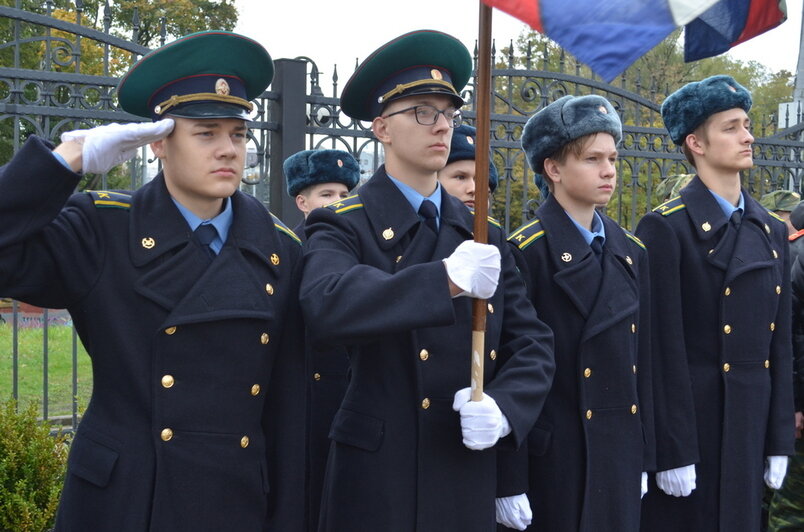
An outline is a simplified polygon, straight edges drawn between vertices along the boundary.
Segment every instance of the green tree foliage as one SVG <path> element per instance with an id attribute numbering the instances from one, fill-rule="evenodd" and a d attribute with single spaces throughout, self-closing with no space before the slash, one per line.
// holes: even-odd
<path id="1" fill-rule="evenodd" d="M 66 469 L 67 451 L 66 436 L 60 433 L 51 436 L 49 425 L 37 420 L 38 406 L 33 402 L 24 410 L 18 411 L 14 399 L 0 404 L 0 531 L 29 532 L 42 532 L 53 525 Z"/>

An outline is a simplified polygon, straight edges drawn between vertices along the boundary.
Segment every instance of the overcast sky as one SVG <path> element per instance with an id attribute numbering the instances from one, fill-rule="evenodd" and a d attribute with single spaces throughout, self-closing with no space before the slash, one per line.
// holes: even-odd
<path id="1" fill-rule="evenodd" d="M 434 29 L 449 33 L 459 38 L 472 52 L 477 38 L 479 5 L 477 1 L 457 0 L 407 0 L 403 2 L 380 3 L 363 0 L 235 0 L 239 13 L 239 22 L 235 30 L 262 43 L 274 59 L 302 56 L 311 57 L 325 76 L 331 75 L 333 65 L 337 64 L 341 88 L 353 71 L 356 59 L 361 61 L 377 47 L 399 35 L 417 29 Z M 794 73 L 797 65 L 803 0 L 787 0 L 789 19 L 780 26 L 732 49 L 731 54 L 741 60 L 757 60 L 775 71 L 785 68 Z M 500 11 L 494 9 L 492 19 L 492 36 L 500 49 L 528 29 L 527 25 Z"/>

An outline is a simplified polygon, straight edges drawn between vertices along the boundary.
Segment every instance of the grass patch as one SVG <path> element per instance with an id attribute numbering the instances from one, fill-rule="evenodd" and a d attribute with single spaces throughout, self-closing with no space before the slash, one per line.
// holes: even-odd
<path id="1" fill-rule="evenodd" d="M 73 328 L 69 325 L 50 325 L 47 332 L 48 352 L 47 369 L 48 417 L 72 414 L 73 389 Z M 44 399 L 44 329 L 40 327 L 18 328 L 17 348 L 18 356 L 18 376 L 19 404 L 26 404 L 33 401 L 43 405 Z M 13 394 L 13 355 L 14 346 L 13 329 L 11 323 L 1 323 L 0 328 L 0 401 L 7 399 Z M 78 402 L 79 414 L 87 406 L 91 393 L 92 385 L 91 362 L 80 340 L 76 339 L 77 345 L 77 364 Z"/>

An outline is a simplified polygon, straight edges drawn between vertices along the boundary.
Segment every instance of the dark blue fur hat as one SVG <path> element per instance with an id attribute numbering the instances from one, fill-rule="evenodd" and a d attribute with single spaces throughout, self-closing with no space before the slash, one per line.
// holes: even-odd
<path id="1" fill-rule="evenodd" d="M 750 93 L 730 76 L 726 75 L 716 75 L 697 82 L 691 82 L 674 92 L 666 98 L 661 107 L 662 118 L 671 138 L 676 145 L 683 145 L 685 138 L 691 133 L 710 116 L 716 113 L 735 108 L 741 108 L 747 113 L 752 107 L 752 98 Z"/>
<path id="2" fill-rule="evenodd" d="M 608 100 L 598 95 L 573 96 L 567 95 L 550 104 L 529 118 L 523 130 L 521 144 L 529 164 L 535 173 L 535 181 L 545 197 L 547 188 L 541 175 L 544 171 L 544 160 L 550 157 L 571 141 L 588 135 L 601 132 L 611 134 L 618 146 L 622 139 L 622 125 L 619 115 Z"/>
<path id="3" fill-rule="evenodd" d="M 475 160 L 476 156 L 475 146 L 476 140 L 476 128 L 465 124 L 454 129 L 451 144 L 450 153 L 447 162 L 449 164 L 456 161 L 469 160 Z M 497 171 L 490 154 L 489 165 L 489 186 L 492 193 L 496 190 L 499 181 Z"/>
<path id="4" fill-rule="evenodd" d="M 359 165 L 355 158 L 346 151 L 330 149 L 310 150 L 301 151 L 287 158 L 283 164 L 283 171 L 285 176 L 288 194 L 293 198 L 309 186 L 325 183 L 343 183 L 350 191 L 358 184 L 360 173 Z"/>

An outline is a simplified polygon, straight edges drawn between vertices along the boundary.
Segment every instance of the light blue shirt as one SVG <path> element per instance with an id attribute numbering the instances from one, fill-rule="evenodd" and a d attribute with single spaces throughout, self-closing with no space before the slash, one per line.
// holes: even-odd
<path id="1" fill-rule="evenodd" d="M 567 212 L 567 215 L 576 227 L 588 245 L 590 245 L 594 238 L 598 236 L 602 238 L 602 244 L 605 244 L 605 228 L 598 213 L 595 211 L 593 215 L 592 226 L 592 230 L 587 229 L 575 220 Z"/>
<path id="2" fill-rule="evenodd" d="M 233 214 L 231 198 L 226 197 L 224 208 L 222 212 L 210 220 L 203 220 L 179 203 L 176 199 L 171 197 L 172 200 L 193 231 L 201 224 L 211 224 L 217 229 L 217 236 L 210 244 L 210 248 L 217 254 L 219 253 L 227 239 L 229 230 L 231 226 L 233 218 Z"/>
<path id="3" fill-rule="evenodd" d="M 390 179 L 403 194 L 417 214 L 422 202 L 426 199 L 430 200 L 435 205 L 438 215 L 436 219 L 437 226 L 440 228 L 440 209 L 442 193 L 441 192 L 441 185 L 437 182 L 436 190 L 427 198 L 408 185 L 396 179 L 389 174 L 387 174 Z"/>
<path id="4" fill-rule="evenodd" d="M 742 192 L 740 193 L 738 205 L 736 207 L 722 197 L 711 190 L 708 190 L 716 200 L 721 209 L 725 215 L 727 219 L 730 219 L 734 211 L 739 210 L 741 211 L 741 215 L 744 211 L 744 198 Z"/>

